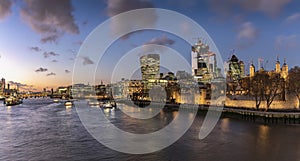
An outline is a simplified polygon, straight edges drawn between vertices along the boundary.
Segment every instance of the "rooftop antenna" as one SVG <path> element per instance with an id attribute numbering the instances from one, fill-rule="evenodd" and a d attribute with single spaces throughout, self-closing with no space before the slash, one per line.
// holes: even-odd
<path id="1" fill-rule="evenodd" d="M 235 54 L 235 49 L 233 48 L 232 50 L 232 54 Z"/>
<path id="2" fill-rule="evenodd" d="M 235 55 L 235 49 L 233 48 L 234 49 L 230 49 L 230 54 L 228 55 L 230 55 L 228 59 L 229 61 L 233 55 L 234 53 Z"/>
<path id="3" fill-rule="evenodd" d="M 268 66 L 267 65 L 269 61 L 267 59 L 265 62 L 265 68 L 268 69 Z"/>
<path id="4" fill-rule="evenodd" d="M 251 62 L 249 60 L 245 69 L 246 70 L 245 73 L 249 73 L 249 69 L 251 65 Z"/>
<path id="5" fill-rule="evenodd" d="M 263 68 L 263 59 L 262 58 L 258 58 L 258 69 Z"/>
<path id="6" fill-rule="evenodd" d="M 199 37 L 197 38 L 193 37 L 195 38 L 191 38 L 197 40 L 198 42 L 196 44 L 201 41 L 201 38 Z"/>
<path id="7" fill-rule="evenodd" d="M 253 59 L 251 57 L 250 62 L 252 66 L 253 64 Z"/>

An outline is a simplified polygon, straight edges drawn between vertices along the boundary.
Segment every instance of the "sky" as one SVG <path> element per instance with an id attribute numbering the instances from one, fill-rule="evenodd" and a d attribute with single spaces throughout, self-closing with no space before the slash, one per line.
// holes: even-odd
<path id="1" fill-rule="evenodd" d="M 103 81 L 108 83 L 112 72 L 118 61 L 128 52 L 142 45 L 149 44 L 157 44 L 166 46 L 179 52 L 186 60 L 190 62 L 190 45 L 177 36 L 163 31 L 144 30 L 127 35 L 115 41 L 107 50 L 100 62 L 88 56 L 77 56 L 78 52 L 87 37 L 96 27 L 119 13 L 140 8 L 160 8 L 175 11 L 190 18 L 204 28 L 216 45 L 225 62 L 233 53 L 248 66 L 252 62 L 257 66 L 258 58 L 264 59 L 263 67 L 272 71 L 275 67 L 276 56 L 278 56 L 282 64 L 285 58 L 290 68 L 300 64 L 300 1 L 294 0 L 253 0 L 249 1 L 239 0 L 205 0 L 201 1 L 195 0 L 89 0 L 85 1 L 77 0 L 44 0 L 40 1 L 28 0 L 0 0 L 0 76 L 6 79 L 12 86 L 18 85 L 25 90 L 39 90 L 45 88 L 52 88 L 72 84 L 73 67 L 76 60 L 89 70 L 83 70 L 82 78 L 85 78 L 85 74 L 95 74 L 96 83 Z M 115 32 L 131 26 L 122 25 L 122 22 L 112 21 L 107 32 Z M 144 17 L 140 20 L 147 18 L 143 23 L 156 24 L 157 12 L 152 15 L 139 15 L 134 18 Z M 95 70 L 87 68 L 96 64 L 102 64 Z M 176 16 L 171 18 L 176 20 Z M 99 46 L 104 45 L 99 42 Z M 91 79 L 86 81 L 90 83 Z"/>

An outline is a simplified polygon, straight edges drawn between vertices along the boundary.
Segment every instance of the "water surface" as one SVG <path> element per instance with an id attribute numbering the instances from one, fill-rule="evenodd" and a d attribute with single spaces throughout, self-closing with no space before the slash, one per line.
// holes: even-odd
<path id="1" fill-rule="evenodd" d="M 217 125 L 209 136 L 202 140 L 198 139 L 199 130 L 203 120 L 203 115 L 197 116 L 193 124 L 186 134 L 171 146 L 155 153 L 139 155 L 133 155 L 121 153 L 111 150 L 96 141 L 85 129 L 81 123 L 75 108 L 65 108 L 62 104 L 54 103 L 49 99 L 28 99 L 21 105 L 9 107 L 0 105 L 0 160 L 115 160 L 167 160 L 165 161 L 174 160 L 217 160 L 229 160 L 233 161 L 248 160 L 300 160 L 300 125 L 266 125 L 234 119 L 226 118 L 221 118 Z M 145 121 L 131 118 L 123 114 L 122 111 L 106 111 L 107 118 L 118 127 L 126 131 L 137 133 L 147 133 L 152 132 L 164 127 L 176 116 L 176 112 L 161 112 L 154 118 Z"/>

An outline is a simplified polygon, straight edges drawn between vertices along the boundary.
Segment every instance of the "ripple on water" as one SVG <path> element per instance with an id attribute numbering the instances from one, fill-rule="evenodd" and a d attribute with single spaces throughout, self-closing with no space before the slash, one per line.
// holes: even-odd
<path id="1" fill-rule="evenodd" d="M 0 160 L 123 160 L 227 160 L 297 160 L 300 156 L 300 126 L 280 125 L 273 125 L 267 126 L 255 123 L 225 118 L 220 120 L 210 135 L 203 140 L 197 139 L 199 130 L 203 120 L 203 116 L 198 116 L 187 133 L 174 144 L 163 150 L 154 153 L 141 155 L 132 155 L 116 152 L 107 148 L 96 141 L 84 128 L 79 119 L 75 108 L 66 109 L 63 104 L 53 103 L 52 99 L 27 99 L 23 104 L 9 108 L 0 105 Z M 121 110 L 116 111 L 107 113 L 108 119 L 118 127 L 129 132 L 142 133 L 148 133 L 162 128 L 170 122 L 174 116 L 172 112 L 166 113 L 161 113 L 156 117 L 147 121 L 136 120 L 124 115 Z"/>

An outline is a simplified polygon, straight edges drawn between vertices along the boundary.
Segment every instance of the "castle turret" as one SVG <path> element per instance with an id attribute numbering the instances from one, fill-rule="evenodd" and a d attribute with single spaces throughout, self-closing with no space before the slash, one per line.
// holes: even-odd
<path id="1" fill-rule="evenodd" d="M 284 58 L 284 63 L 282 67 L 281 76 L 282 77 L 286 80 L 288 75 L 288 64 L 287 66 L 286 61 Z"/>
<path id="2" fill-rule="evenodd" d="M 255 74 L 255 67 L 252 63 L 250 66 L 250 77 L 253 77 Z"/>
<path id="3" fill-rule="evenodd" d="M 280 64 L 278 56 L 277 55 L 276 68 L 275 69 L 276 73 L 280 73 L 281 72 L 280 68 Z"/>

